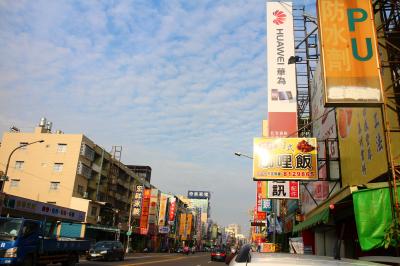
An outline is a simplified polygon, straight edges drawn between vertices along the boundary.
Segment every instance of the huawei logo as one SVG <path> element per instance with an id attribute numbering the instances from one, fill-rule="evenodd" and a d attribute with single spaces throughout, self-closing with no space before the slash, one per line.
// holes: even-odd
<path id="1" fill-rule="evenodd" d="M 273 21 L 274 24 L 278 25 L 283 24 L 286 19 L 286 15 L 283 11 L 277 10 L 272 13 L 275 17 L 275 19 Z"/>

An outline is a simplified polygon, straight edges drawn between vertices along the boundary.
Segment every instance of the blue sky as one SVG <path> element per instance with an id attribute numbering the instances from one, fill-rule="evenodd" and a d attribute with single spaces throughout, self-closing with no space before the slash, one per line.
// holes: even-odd
<path id="1" fill-rule="evenodd" d="M 12 124 L 24 131 L 31 131 L 43 115 L 54 123 L 54 129 L 60 129 L 67 133 L 83 133 L 100 145 L 110 150 L 112 145 L 123 145 L 122 161 L 127 164 L 149 165 L 153 168 L 152 183 L 165 192 L 184 194 L 189 190 L 212 190 L 212 218 L 221 224 L 238 223 L 248 229 L 248 211 L 255 203 L 255 184 L 251 178 L 251 160 L 234 156 L 235 151 L 251 154 L 253 137 L 261 135 L 261 121 L 267 116 L 266 70 L 265 0 L 197 1 L 135 1 L 18 1 L 0 1 L 0 131 L 5 132 Z M 297 0 L 298 4 L 311 4 L 315 1 Z"/>

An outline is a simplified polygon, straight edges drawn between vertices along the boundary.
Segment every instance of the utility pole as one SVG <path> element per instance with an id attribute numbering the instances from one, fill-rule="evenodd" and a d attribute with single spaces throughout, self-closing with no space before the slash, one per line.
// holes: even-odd
<path id="1" fill-rule="evenodd" d="M 133 190 L 130 199 L 130 206 L 128 220 L 128 227 L 127 240 L 126 253 L 129 253 L 130 243 L 130 239 L 132 231 L 132 216 L 133 200 L 134 192 Z"/>

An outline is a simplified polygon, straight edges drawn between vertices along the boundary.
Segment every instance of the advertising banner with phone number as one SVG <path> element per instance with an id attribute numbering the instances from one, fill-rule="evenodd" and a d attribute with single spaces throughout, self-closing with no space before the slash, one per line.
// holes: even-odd
<path id="1" fill-rule="evenodd" d="M 253 155 L 253 176 L 254 180 L 318 180 L 317 155 L 317 142 L 316 138 L 254 138 Z"/>

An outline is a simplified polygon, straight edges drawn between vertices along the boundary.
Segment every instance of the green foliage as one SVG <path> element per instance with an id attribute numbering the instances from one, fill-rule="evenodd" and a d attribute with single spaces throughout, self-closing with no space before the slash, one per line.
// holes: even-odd
<path id="1" fill-rule="evenodd" d="M 398 219 L 394 219 L 390 225 L 385 229 L 384 244 L 385 249 L 389 248 L 389 246 L 394 247 L 400 247 L 400 223 Z"/>

